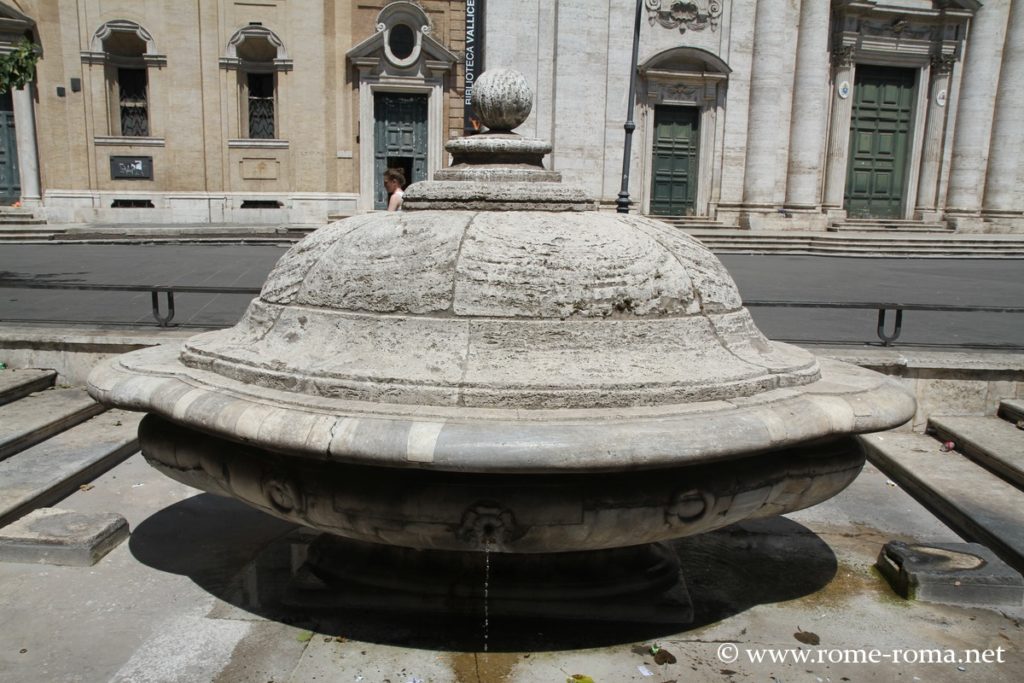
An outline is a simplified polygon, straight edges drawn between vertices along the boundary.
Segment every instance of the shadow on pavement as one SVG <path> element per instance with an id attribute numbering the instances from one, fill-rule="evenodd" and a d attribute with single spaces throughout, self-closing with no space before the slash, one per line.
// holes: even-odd
<path id="1" fill-rule="evenodd" d="M 139 561 L 158 570 L 185 575 L 220 600 L 266 619 L 294 625 L 322 634 L 389 645 L 448 651 L 478 651 L 484 648 L 482 600 L 478 615 L 460 617 L 403 608 L 400 600 L 389 600 L 376 609 L 342 607 L 329 589 L 318 584 L 311 591 L 308 572 L 304 573 L 306 548 L 317 535 L 231 500 L 203 493 L 156 512 L 133 530 L 129 549 Z M 809 529 L 790 520 L 780 517 L 749 521 L 717 531 L 673 542 L 694 609 L 691 623 L 643 623 L 631 618 L 628 606 L 618 619 L 584 620 L 490 617 L 487 640 L 489 652 L 516 652 L 578 649 L 652 640 L 695 630 L 760 605 L 791 600 L 820 591 L 837 573 L 837 559 L 827 544 Z M 636 604 L 637 615 L 650 613 L 649 605 Z"/>

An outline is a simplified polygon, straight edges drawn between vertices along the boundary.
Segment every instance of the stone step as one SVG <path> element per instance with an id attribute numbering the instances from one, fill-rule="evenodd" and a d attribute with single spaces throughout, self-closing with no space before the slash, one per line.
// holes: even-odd
<path id="1" fill-rule="evenodd" d="M 0 461 L 18 452 L 103 412 L 104 408 L 96 402 L 81 388 L 67 389 L 54 389 L 36 393 L 0 407 Z"/>
<path id="2" fill-rule="evenodd" d="M 54 370 L 31 369 L 5 369 L 0 371 L 0 405 L 7 404 L 36 392 L 44 390 L 54 386 L 57 374 Z"/>
<path id="3" fill-rule="evenodd" d="M 83 485 L 138 451 L 137 427 L 142 415 L 118 410 L 110 410 L 0 462 L 0 528 L 36 509 L 52 505 Z"/>
<path id="4" fill-rule="evenodd" d="M 882 242 L 851 241 L 845 245 L 811 239 L 785 241 L 768 239 L 764 240 L 745 238 L 723 237 L 717 238 L 699 234 L 698 239 L 711 250 L 725 252 L 759 251 L 777 253 L 794 253 L 832 255 L 850 255 L 919 258 L 950 258 L 957 257 L 980 258 L 1024 258 L 1024 243 L 1017 245 L 988 244 L 982 245 L 966 245 L 959 242 L 948 242 L 929 244 Z"/>
<path id="5" fill-rule="evenodd" d="M 902 221 L 896 220 L 890 221 L 848 220 L 828 226 L 828 231 L 833 232 L 855 231 L 860 232 L 899 232 L 950 233 L 954 230 L 945 223 L 930 223 L 915 221 Z"/>
<path id="6" fill-rule="evenodd" d="M 1024 420 L 1024 400 L 1012 399 L 1002 399 L 998 409 L 998 415 L 1004 419 L 1014 424 Z"/>
<path id="7" fill-rule="evenodd" d="M 1024 572 L 1024 492 L 978 464 L 956 452 L 942 453 L 939 442 L 931 437 L 910 433 L 885 432 L 860 437 L 865 446 L 871 462 L 964 538 L 987 546 L 1018 571 Z"/>
<path id="8" fill-rule="evenodd" d="M 953 441 L 957 451 L 976 461 L 1019 488 L 1024 489 L 1024 433 L 1005 420 L 995 417 L 959 416 L 933 416 L 929 418 L 928 429 L 941 441 Z"/>

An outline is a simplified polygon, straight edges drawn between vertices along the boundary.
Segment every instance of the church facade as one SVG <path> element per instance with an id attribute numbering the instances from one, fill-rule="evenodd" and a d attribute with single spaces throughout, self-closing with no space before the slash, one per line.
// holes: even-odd
<path id="1" fill-rule="evenodd" d="M 386 199 L 380 175 L 386 167 L 403 167 L 410 182 L 426 178 L 447 163 L 444 141 L 463 132 L 462 58 L 465 35 L 465 4 L 460 0 L 337 2 L 330 0 L 61 0 L 5 0 L 0 3 L 0 51 L 11 51 L 26 37 L 42 48 L 34 83 L 0 103 L 0 117 L 7 114 L 9 144 L 0 143 L 0 175 L 8 179 L 0 201 L 19 201 L 51 222 L 170 223 L 322 223 L 335 216 L 382 208 Z"/>
<path id="2" fill-rule="evenodd" d="M 638 65 L 628 192 L 635 210 L 687 221 L 762 230 L 818 230 L 837 225 L 878 224 L 992 232 L 1024 231 L 1024 3 L 1005 0 L 644 0 L 521 0 L 488 3 L 487 65 L 512 66 L 524 72 L 537 91 L 536 107 L 521 132 L 553 141 L 552 166 L 612 208 L 620 192 L 634 22 L 639 8 Z"/>

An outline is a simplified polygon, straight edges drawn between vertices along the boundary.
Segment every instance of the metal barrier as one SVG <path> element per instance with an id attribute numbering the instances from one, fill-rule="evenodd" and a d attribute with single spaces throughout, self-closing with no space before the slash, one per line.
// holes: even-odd
<path id="1" fill-rule="evenodd" d="M 996 313 L 1024 313 L 1024 307 L 963 306 L 939 304 L 912 304 L 865 302 L 831 302 L 746 300 L 743 305 L 750 307 L 807 308 L 851 309 L 872 309 L 878 311 L 877 326 L 876 333 L 885 346 L 891 346 L 899 337 L 902 331 L 903 315 L 904 310 L 936 312 L 973 312 Z M 895 312 L 892 334 L 885 333 L 888 311 Z"/>
<path id="2" fill-rule="evenodd" d="M 1024 313 L 1024 307 L 968 306 L 937 304 L 912 304 L 869 302 L 836 302 L 747 300 L 743 304 L 748 307 L 852 309 L 878 310 L 876 333 L 884 346 L 890 346 L 902 335 L 903 311 L 1010 313 Z M 141 292 L 151 292 L 152 314 L 159 327 L 170 327 L 175 315 L 175 293 L 221 294 L 240 294 L 255 295 L 260 293 L 261 288 L 241 287 L 214 287 L 179 285 L 119 285 L 64 283 L 44 283 L 27 280 L 0 278 L 0 288 Z M 889 311 L 895 312 L 892 333 L 885 332 Z M 166 313 L 161 313 L 160 294 L 165 294 Z"/>
<path id="3" fill-rule="evenodd" d="M 25 280 L 9 279 L 0 278 L 0 288 L 29 289 L 45 289 L 132 292 L 151 292 L 152 314 L 159 327 L 170 327 L 175 314 L 175 306 L 174 297 L 175 293 L 221 294 L 259 294 L 262 288 L 240 287 L 215 287 L 180 285 L 115 285 L 97 284 L 43 283 Z M 165 294 L 166 313 L 161 313 L 160 294 Z"/>

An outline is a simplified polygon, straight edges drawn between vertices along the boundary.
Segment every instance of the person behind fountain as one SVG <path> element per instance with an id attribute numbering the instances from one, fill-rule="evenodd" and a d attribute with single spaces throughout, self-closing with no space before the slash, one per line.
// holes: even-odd
<path id="1" fill-rule="evenodd" d="M 384 172 L 383 177 L 384 186 L 389 195 L 387 211 L 400 211 L 402 206 L 404 193 L 403 189 L 406 183 L 404 172 L 402 168 L 389 168 Z"/>

